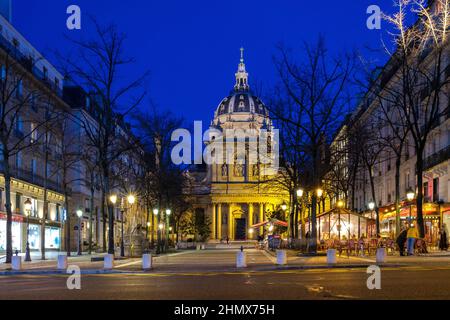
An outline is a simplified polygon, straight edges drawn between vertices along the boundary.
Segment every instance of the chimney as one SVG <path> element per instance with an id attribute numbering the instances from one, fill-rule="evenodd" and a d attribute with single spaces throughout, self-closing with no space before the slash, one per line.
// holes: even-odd
<path id="1" fill-rule="evenodd" d="M 11 0 L 0 0 L 0 14 L 11 23 L 12 23 L 12 7 Z"/>

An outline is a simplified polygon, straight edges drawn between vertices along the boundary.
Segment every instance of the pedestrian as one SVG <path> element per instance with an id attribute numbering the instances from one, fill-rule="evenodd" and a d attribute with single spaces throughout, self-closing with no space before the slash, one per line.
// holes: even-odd
<path id="1" fill-rule="evenodd" d="M 306 252 L 309 253 L 310 244 L 310 240 L 311 236 L 309 231 L 308 231 L 305 236 L 306 240 Z"/>
<path id="2" fill-rule="evenodd" d="M 448 249 L 448 242 L 446 228 L 446 226 L 447 225 L 443 224 L 440 231 L 439 249 L 442 251 L 447 251 Z"/>
<path id="3" fill-rule="evenodd" d="M 403 227 L 400 233 L 396 239 L 396 242 L 399 248 L 400 254 L 400 256 L 404 256 L 405 242 L 406 244 L 407 236 L 407 229 Z"/>
<path id="4" fill-rule="evenodd" d="M 228 235 L 226 238 L 227 246 L 229 244 L 229 240 L 230 240 Z"/>
<path id="5" fill-rule="evenodd" d="M 419 238 L 417 229 L 414 223 L 413 222 L 410 226 L 410 227 L 407 232 L 407 248 L 408 256 L 410 256 L 414 255 L 415 244 L 417 239 Z"/>

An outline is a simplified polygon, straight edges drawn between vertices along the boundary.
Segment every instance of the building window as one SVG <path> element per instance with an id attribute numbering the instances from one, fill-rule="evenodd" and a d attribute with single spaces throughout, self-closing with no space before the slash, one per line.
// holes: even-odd
<path id="1" fill-rule="evenodd" d="M 33 143 L 37 142 L 38 134 L 37 126 L 36 123 L 32 122 L 30 126 L 32 127 L 30 129 L 31 133 L 30 137 L 30 141 L 33 145 Z"/>
<path id="2" fill-rule="evenodd" d="M 428 202 L 429 200 L 429 187 L 428 182 L 424 182 L 423 187 L 423 193 L 425 202 Z"/>
<path id="3" fill-rule="evenodd" d="M 439 197 L 439 178 L 435 178 L 434 180 L 433 178 L 433 202 L 436 202 L 440 200 Z"/>
<path id="4" fill-rule="evenodd" d="M 16 90 L 16 96 L 17 98 L 21 98 L 23 95 L 23 80 L 18 80 Z"/>
<path id="5" fill-rule="evenodd" d="M 0 76 L 2 81 L 6 81 L 6 75 L 7 77 L 6 70 L 6 66 L 2 65 L 0 69 Z"/>
<path id="6" fill-rule="evenodd" d="M 19 213 L 21 212 L 21 195 L 20 193 L 16 193 L 16 202 L 15 204 L 16 212 Z"/>
<path id="7" fill-rule="evenodd" d="M 22 156 L 20 151 L 18 152 L 17 152 L 15 161 L 16 169 L 20 169 L 22 166 Z"/>
<path id="8" fill-rule="evenodd" d="M 36 174 L 36 159 L 32 159 L 31 162 L 30 166 L 31 172 L 33 176 Z"/>

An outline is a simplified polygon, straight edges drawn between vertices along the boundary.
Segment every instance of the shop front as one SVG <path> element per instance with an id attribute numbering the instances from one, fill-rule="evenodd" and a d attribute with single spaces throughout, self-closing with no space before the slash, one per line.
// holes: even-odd
<path id="1" fill-rule="evenodd" d="M 375 220 L 371 219 L 359 214 L 343 208 L 335 208 L 321 214 L 317 218 L 317 233 L 319 240 L 327 240 L 331 239 L 342 240 L 354 238 L 358 239 L 362 237 L 369 238 L 373 236 L 377 232 L 374 232 Z M 306 230 L 310 231 L 310 227 L 309 223 L 306 223 Z"/>
<path id="2" fill-rule="evenodd" d="M 13 215 L 12 228 L 12 241 L 13 251 L 17 250 L 21 252 L 22 242 L 22 223 L 23 219 L 19 216 Z M 7 227 L 6 214 L 0 214 L 0 253 L 6 252 L 6 238 L 7 240 L 6 231 Z"/>
<path id="3" fill-rule="evenodd" d="M 425 240 L 431 245 L 436 245 L 438 241 L 441 216 L 442 211 L 443 223 L 446 224 L 446 221 L 450 222 L 450 206 L 448 212 L 446 206 L 441 205 L 434 203 L 425 203 L 423 206 L 423 216 L 425 228 Z M 396 214 L 395 207 L 391 207 L 389 208 L 380 208 L 380 230 L 382 234 L 388 234 L 395 237 L 396 229 Z M 407 227 L 409 222 L 415 222 L 417 219 L 417 209 L 415 205 L 404 204 L 400 210 L 401 225 Z"/>
<path id="4" fill-rule="evenodd" d="M 27 234 L 26 230 L 27 226 L 26 218 L 19 215 L 13 215 L 12 228 L 12 241 L 13 251 L 25 252 L 27 238 Z M 45 244 L 46 250 L 60 250 L 61 246 L 61 226 L 57 223 L 53 223 L 45 226 Z M 29 226 L 28 239 L 31 251 L 41 251 L 41 226 L 38 221 L 30 221 Z M 0 213 L 0 253 L 6 252 L 6 214 Z"/>

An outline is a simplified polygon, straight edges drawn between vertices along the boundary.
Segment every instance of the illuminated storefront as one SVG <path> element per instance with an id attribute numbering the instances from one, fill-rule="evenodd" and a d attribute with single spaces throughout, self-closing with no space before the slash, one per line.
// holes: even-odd
<path id="1" fill-rule="evenodd" d="M 320 240 L 337 239 L 345 239 L 367 237 L 372 237 L 376 234 L 375 227 L 375 220 L 369 218 L 346 209 L 342 208 L 334 208 L 317 216 L 317 235 Z M 306 223 L 306 230 L 310 230 L 309 223 Z"/>

